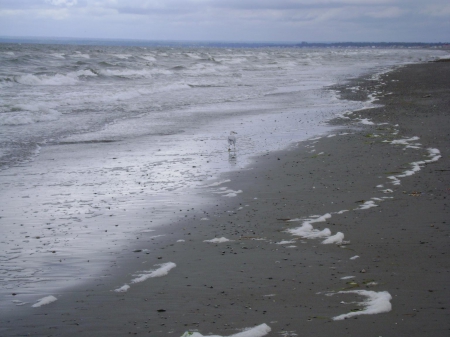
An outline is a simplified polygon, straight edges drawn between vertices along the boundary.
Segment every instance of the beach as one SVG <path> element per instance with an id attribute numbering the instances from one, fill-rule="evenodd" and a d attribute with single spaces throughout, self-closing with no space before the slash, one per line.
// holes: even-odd
<path id="1" fill-rule="evenodd" d="M 0 334 L 4 336 L 181 336 L 187 331 L 207 335 L 231 336 L 247 328 L 261 327 L 248 332 L 250 336 L 447 336 L 450 330 L 449 249 L 449 215 L 450 179 L 449 175 L 450 135 L 449 103 L 450 99 L 450 63 L 430 63 L 403 66 L 376 77 L 366 76 L 332 88 L 344 99 L 365 101 L 373 99 L 377 107 L 348 112 L 330 121 L 333 129 L 326 135 L 295 144 L 283 151 L 272 151 L 254 158 L 247 167 L 224 174 L 216 181 L 203 185 L 204 193 L 215 194 L 215 201 L 194 209 L 185 204 L 181 216 L 170 224 L 139 235 L 134 248 L 120 252 L 114 263 L 94 275 L 89 282 L 52 295 L 39 305 L 1 313 Z M 9 300 L 19 300 L 19 294 L 11 294 Z"/>

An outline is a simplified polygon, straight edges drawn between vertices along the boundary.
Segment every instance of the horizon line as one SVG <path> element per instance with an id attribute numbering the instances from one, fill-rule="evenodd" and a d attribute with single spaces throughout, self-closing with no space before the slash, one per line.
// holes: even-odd
<path id="1" fill-rule="evenodd" d="M 199 44 L 203 43 L 208 44 L 238 44 L 247 45 L 251 44 L 282 45 L 296 45 L 319 44 L 327 45 L 328 44 L 398 44 L 411 45 L 415 44 L 422 45 L 445 45 L 450 44 L 450 42 L 426 42 L 416 41 L 412 42 L 404 41 L 353 41 L 349 40 L 335 41 L 309 41 L 305 40 L 293 41 L 261 41 L 255 40 L 249 41 L 227 40 L 187 40 L 165 39 L 144 39 L 122 38 L 85 37 L 63 37 L 41 36 L 12 36 L 0 35 L 0 43 L 5 42 L 1 40 L 30 40 L 34 41 L 38 40 L 47 41 L 70 41 L 74 42 L 89 41 L 131 42 L 148 43 L 188 44 L 191 43 Z"/>

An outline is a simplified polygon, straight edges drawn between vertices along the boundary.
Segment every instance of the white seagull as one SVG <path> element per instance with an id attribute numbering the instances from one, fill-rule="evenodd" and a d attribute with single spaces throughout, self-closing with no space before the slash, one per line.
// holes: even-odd
<path id="1" fill-rule="evenodd" d="M 231 131 L 228 137 L 228 142 L 229 146 L 228 151 L 231 151 L 231 145 L 233 145 L 235 151 L 236 137 L 233 135 L 238 133 L 234 131 Z"/>

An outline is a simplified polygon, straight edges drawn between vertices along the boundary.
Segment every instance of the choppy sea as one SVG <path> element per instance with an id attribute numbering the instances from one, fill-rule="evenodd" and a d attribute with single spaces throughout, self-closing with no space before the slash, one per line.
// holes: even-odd
<path id="1" fill-rule="evenodd" d="M 340 99 L 330 86 L 364 74 L 379 74 L 405 64 L 427 61 L 439 56 L 438 51 L 419 49 L 371 49 L 230 48 L 144 47 L 0 44 L 0 295 L 18 292 L 36 296 L 86 280 L 118 251 L 131 244 L 128 239 L 172 220 L 199 205 L 209 203 L 198 190 L 216 181 L 223 172 L 248 168 L 253 156 L 284 148 L 328 131 L 326 121 L 347 111 L 372 106 L 373 102 L 349 102 Z M 237 132 L 236 149 L 228 150 L 227 137 L 231 130 Z M 98 262 L 94 267 L 83 262 L 94 256 Z M 232 191 L 222 197 L 235 197 L 239 191 Z"/>

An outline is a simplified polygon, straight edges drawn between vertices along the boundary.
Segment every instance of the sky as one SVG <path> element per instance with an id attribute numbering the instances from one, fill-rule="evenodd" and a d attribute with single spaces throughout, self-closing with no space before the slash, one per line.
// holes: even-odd
<path id="1" fill-rule="evenodd" d="M 21 37 L 59 37 L 193 41 L 277 42 L 450 42 L 450 0 L 444 0 L 125 0 L 0 0 L 0 36 Z"/>

